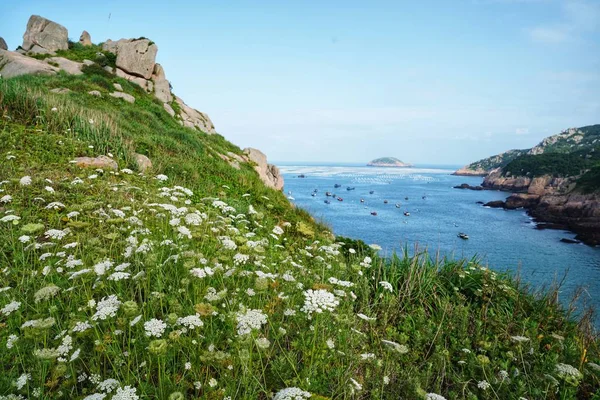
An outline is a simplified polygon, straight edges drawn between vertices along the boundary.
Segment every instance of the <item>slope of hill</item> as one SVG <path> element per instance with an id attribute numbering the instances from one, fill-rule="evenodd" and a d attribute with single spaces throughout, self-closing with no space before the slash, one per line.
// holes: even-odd
<path id="1" fill-rule="evenodd" d="M 560 398 L 591 398 L 600 387 L 600 356 L 587 314 L 578 323 L 556 303 L 558 290 L 533 294 L 509 276 L 491 271 L 472 260 L 433 262 L 424 254 L 379 259 L 374 249 L 359 241 L 335 237 L 306 213 L 291 206 L 281 191 L 271 189 L 246 154 L 217 134 L 207 134 L 181 115 L 194 113 L 178 108 L 179 101 L 163 102 L 146 83 L 108 73 L 99 60 L 81 67 L 81 74 L 71 75 L 61 69 L 42 77 L 25 74 L 0 81 L 0 329 L 0 399 L 194 399 L 318 399 L 373 398 L 387 399 Z"/>

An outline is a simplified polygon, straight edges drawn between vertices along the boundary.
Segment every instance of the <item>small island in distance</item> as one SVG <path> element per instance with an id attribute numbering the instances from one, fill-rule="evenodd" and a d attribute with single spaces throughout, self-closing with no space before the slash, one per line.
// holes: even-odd
<path id="1" fill-rule="evenodd" d="M 367 164 L 367 166 L 382 167 L 411 167 L 414 165 L 407 163 L 405 163 L 398 159 L 394 157 L 381 157 L 383 158 L 378 158 L 373 160 Z"/>

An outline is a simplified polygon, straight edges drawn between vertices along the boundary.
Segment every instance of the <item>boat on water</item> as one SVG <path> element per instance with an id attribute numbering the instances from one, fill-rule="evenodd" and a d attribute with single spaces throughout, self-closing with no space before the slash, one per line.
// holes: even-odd
<path id="1" fill-rule="evenodd" d="M 330 204 L 331 202 L 328 200 L 324 200 L 325 205 L 326 204 Z"/>
<path id="2" fill-rule="evenodd" d="M 337 197 L 337 200 L 341 202 L 342 200 L 343 202 L 343 198 L 339 197 Z"/>
<path id="3" fill-rule="evenodd" d="M 300 174 L 299 176 L 298 174 L 298 178 L 303 178 L 307 177 L 303 174 Z"/>
<path id="4" fill-rule="evenodd" d="M 311 195 L 312 197 L 316 197 L 316 193 L 314 191 Z"/>
<path id="5" fill-rule="evenodd" d="M 406 211 L 403 213 L 405 217 L 406 215 L 407 217 L 411 215 L 410 214 L 408 211 Z"/>
<path id="6" fill-rule="evenodd" d="M 388 204 L 388 200 L 384 200 L 384 204 Z"/>
<path id="7" fill-rule="evenodd" d="M 396 203 L 395 206 L 397 208 L 401 208 L 401 204 L 400 203 Z"/>
<path id="8" fill-rule="evenodd" d="M 286 197 L 290 200 L 295 200 L 295 198 L 290 195 L 291 196 Z"/>
<path id="9" fill-rule="evenodd" d="M 404 197 L 406 198 L 404 199 L 408 201 L 410 199 L 408 197 Z"/>
<path id="10" fill-rule="evenodd" d="M 364 203 L 364 199 L 360 199 L 360 202 L 363 203 Z"/>
<path id="11" fill-rule="evenodd" d="M 469 238 L 469 236 L 465 233 L 461 232 L 457 234 L 457 238 L 458 237 L 464 240 L 468 240 Z"/>
<path id="12" fill-rule="evenodd" d="M 368 193 L 370 194 L 374 194 L 374 190 L 372 190 Z"/>
<path id="13" fill-rule="evenodd" d="M 331 192 L 326 192 L 325 195 L 329 197 L 333 195 L 332 194 Z"/>
<path id="14" fill-rule="evenodd" d="M 334 184 L 334 188 L 339 188 L 343 185 L 340 184 Z"/>
<path id="15" fill-rule="evenodd" d="M 355 190 L 355 187 L 347 187 L 346 190 L 348 191 Z"/>
<path id="16" fill-rule="evenodd" d="M 370 213 L 370 214 L 374 216 L 377 216 L 377 212 L 373 211 Z"/>

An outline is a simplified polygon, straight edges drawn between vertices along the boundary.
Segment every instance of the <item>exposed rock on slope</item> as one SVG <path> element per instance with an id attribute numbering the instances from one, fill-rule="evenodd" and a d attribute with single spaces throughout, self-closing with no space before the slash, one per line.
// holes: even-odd
<path id="1" fill-rule="evenodd" d="M 103 50 L 112 52 L 117 55 L 116 62 L 116 67 L 131 75 L 138 76 L 145 79 L 150 79 L 154 70 L 155 59 L 159 48 L 154 43 L 147 39 L 122 39 L 115 42 L 109 40 L 103 44 Z"/>
<path id="2" fill-rule="evenodd" d="M 32 15 L 28 22 L 26 31 L 23 37 L 23 43 L 22 47 L 24 51 L 42 54 L 53 53 L 58 50 L 68 50 L 68 32 L 65 27 L 52 21 L 36 15 Z"/>
<path id="3" fill-rule="evenodd" d="M 0 38 L 0 50 L 8 50 L 8 47 L 5 41 L 1 36 Z"/>
<path id="4" fill-rule="evenodd" d="M 17 76 L 30 74 L 35 75 L 37 74 L 42 75 L 52 75 L 57 73 L 59 69 L 44 62 L 23 55 L 18 53 L 4 50 L 0 50 L 0 74 L 4 78 L 9 78 Z"/>
<path id="5" fill-rule="evenodd" d="M 284 180 L 277 166 L 267 163 L 267 156 L 259 150 L 252 148 L 246 148 L 244 151 L 252 161 L 256 163 L 255 169 L 258 173 L 262 181 L 268 186 L 280 191 L 284 185 Z"/>
<path id="6" fill-rule="evenodd" d="M 91 46 L 92 44 L 91 38 L 90 34 L 86 31 L 84 30 L 80 36 L 79 43 L 83 45 L 84 46 Z"/>

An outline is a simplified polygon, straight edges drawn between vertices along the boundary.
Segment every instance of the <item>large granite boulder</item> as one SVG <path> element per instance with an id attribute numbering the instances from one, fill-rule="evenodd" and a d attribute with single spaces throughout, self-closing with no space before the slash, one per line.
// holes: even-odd
<path id="1" fill-rule="evenodd" d="M 134 103 L 135 101 L 135 97 L 129 94 L 121 92 L 111 92 L 113 93 L 109 93 L 109 96 L 116 98 L 120 98 L 130 103 Z"/>
<path id="2" fill-rule="evenodd" d="M 253 162 L 256 163 L 255 169 L 259 175 L 260 179 L 268 186 L 276 190 L 281 190 L 284 185 L 284 180 L 279 171 L 278 167 L 267 163 L 267 156 L 258 149 L 251 148 L 247 148 L 243 150 Z"/>
<path id="3" fill-rule="evenodd" d="M 8 48 L 7 44 L 3 38 L 1 36 L 0 39 L 0 50 L 8 50 Z"/>
<path id="4" fill-rule="evenodd" d="M 32 15 L 28 22 L 26 31 L 23 36 L 23 43 L 22 48 L 26 51 L 32 51 L 36 53 L 41 53 L 45 52 L 51 54 L 58 50 L 68 50 L 68 30 L 63 26 L 47 19 L 36 15 Z"/>
<path id="5" fill-rule="evenodd" d="M 154 66 L 154 72 L 153 70 L 152 80 L 154 83 L 154 87 L 155 97 L 164 103 L 170 103 L 173 99 L 170 88 L 169 82 L 166 78 L 165 73 L 163 68 L 160 64 L 156 63 Z"/>
<path id="6" fill-rule="evenodd" d="M 10 78 L 16 76 L 29 74 L 36 75 L 55 75 L 60 69 L 43 62 L 36 59 L 25 56 L 19 53 L 4 50 L 0 50 L 0 74 L 4 78 Z"/>
<path id="7" fill-rule="evenodd" d="M 44 60 L 48 64 L 56 66 L 67 73 L 71 75 L 80 75 L 84 73 L 81 70 L 83 63 L 79 63 L 65 58 L 59 57 L 51 57 Z"/>
<path id="8" fill-rule="evenodd" d="M 116 170 L 118 169 L 118 165 L 116 161 L 111 158 L 107 156 L 102 155 L 97 157 L 79 157 L 75 158 L 72 162 L 76 165 L 83 168 L 98 168 Z"/>
<path id="9" fill-rule="evenodd" d="M 80 36 L 79 41 L 79 43 L 83 45 L 84 46 L 91 46 L 92 44 L 91 38 L 90 34 L 86 31 L 84 30 Z"/>
<path id="10" fill-rule="evenodd" d="M 175 100 L 179 106 L 181 110 L 180 116 L 182 125 L 187 127 L 200 129 L 202 131 L 210 134 L 215 133 L 214 126 L 208 115 L 192 108 L 185 104 L 181 98 L 175 96 Z"/>
<path id="11" fill-rule="evenodd" d="M 112 52 L 117 55 L 116 62 L 116 66 L 128 74 L 138 76 L 146 79 L 150 79 L 154 70 L 155 60 L 158 49 L 154 43 L 147 39 L 122 39 L 116 42 L 109 40 L 103 44 L 103 50 Z"/>
<path id="12" fill-rule="evenodd" d="M 119 68 L 116 68 L 115 73 L 118 77 L 120 77 L 137 84 L 143 89 L 148 92 L 149 91 L 151 91 L 149 85 L 151 82 L 141 77 L 129 74 Z"/>

